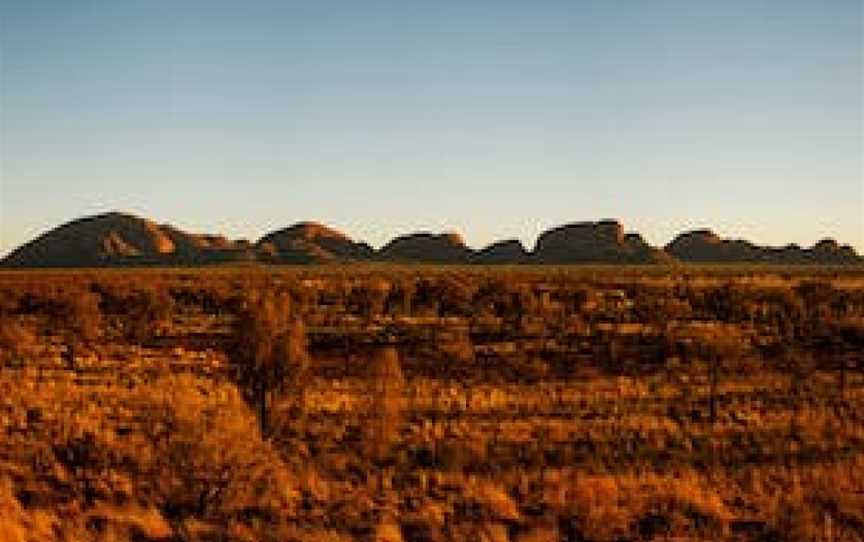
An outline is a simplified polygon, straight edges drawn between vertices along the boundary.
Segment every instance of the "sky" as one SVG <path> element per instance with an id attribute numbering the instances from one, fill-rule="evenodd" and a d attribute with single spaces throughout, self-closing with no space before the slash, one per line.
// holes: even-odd
<path id="1" fill-rule="evenodd" d="M 177 1 L 0 0 L 0 255 L 61 222 L 111 209 L 131 212 L 195 232 L 214 232 L 250 239 L 301 220 L 317 220 L 379 247 L 398 233 L 457 230 L 475 248 L 497 239 L 520 237 L 530 248 L 541 230 L 567 222 L 614 218 L 659 246 L 685 230 L 709 226 L 721 235 L 775 245 L 833 237 L 864 251 L 864 104 L 861 0 L 735 0 L 716 2 L 686 0 L 448 1 Z"/>

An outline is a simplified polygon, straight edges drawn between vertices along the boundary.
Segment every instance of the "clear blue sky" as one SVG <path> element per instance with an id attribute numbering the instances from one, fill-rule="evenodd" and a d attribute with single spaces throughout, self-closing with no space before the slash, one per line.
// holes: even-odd
<path id="1" fill-rule="evenodd" d="M 127 210 L 189 229 L 251 238 L 302 219 L 319 220 L 379 246 L 395 234 L 418 230 L 459 230 L 474 247 L 504 237 L 520 237 L 530 246 L 541 229 L 564 222 L 614 217 L 658 245 L 685 229 L 710 225 L 721 234 L 772 244 L 813 242 L 829 235 L 864 250 L 864 177 L 862 173 L 862 0 L 451 1 L 136 1 L 0 0 L 0 254 L 62 221 L 106 210 Z"/>

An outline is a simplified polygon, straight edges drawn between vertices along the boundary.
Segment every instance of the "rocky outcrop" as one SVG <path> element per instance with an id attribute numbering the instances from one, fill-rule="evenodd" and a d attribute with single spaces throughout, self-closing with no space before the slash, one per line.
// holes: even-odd
<path id="1" fill-rule="evenodd" d="M 760 246 L 747 241 L 724 239 L 707 228 L 679 235 L 662 250 L 651 246 L 637 233 L 626 233 L 621 224 L 613 220 L 573 223 L 550 229 L 539 236 L 533 252 L 528 252 L 518 240 L 499 241 L 475 252 L 455 233 L 418 233 L 397 237 L 377 252 L 368 244 L 355 241 L 343 233 L 314 222 L 304 222 L 267 234 L 256 243 L 232 240 L 219 235 L 195 234 L 129 214 L 112 212 L 71 221 L 43 234 L 11 252 L 0 264 L 6 267 L 84 267 L 158 265 L 166 266 L 203 265 L 228 262 L 255 262 L 285 264 L 344 263 L 371 261 L 493 265 L 500 264 L 662 264 L 676 261 L 699 263 L 758 263 L 788 265 L 864 265 L 864 260 L 849 246 L 826 238 L 809 249 L 793 245 L 777 248 Z"/>
<path id="2" fill-rule="evenodd" d="M 701 229 L 682 234 L 677 237 L 665 247 L 666 252 L 681 261 L 700 262 L 712 262 L 735 261 L 749 262 L 758 260 L 759 256 L 757 247 L 751 243 L 739 240 L 726 240 L 721 238 L 711 230 Z"/>
<path id="3" fill-rule="evenodd" d="M 794 244 L 779 248 L 761 246 L 742 240 L 723 239 L 711 230 L 701 229 L 681 234 L 665 247 L 667 253 L 683 262 L 704 263 L 741 263 L 837 265 L 862 263 L 862 260 L 851 247 L 839 244 L 833 240 L 822 240 L 813 247 L 808 249 Z"/>
<path id="4" fill-rule="evenodd" d="M 849 245 L 842 245 L 832 239 L 823 239 L 817 243 L 809 250 L 809 254 L 812 261 L 808 263 L 831 264 L 849 264 L 864 263 L 864 259 Z"/>
<path id="5" fill-rule="evenodd" d="M 598 222 L 584 222 L 565 225 L 544 232 L 538 239 L 532 258 L 533 263 L 548 264 L 599 263 L 639 264 L 646 263 L 660 263 L 669 260 L 662 252 L 650 246 L 637 234 L 625 234 L 621 224 L 611 219 Z"/>
<path id="6" fill-rule="evenodd" d="M 258 241 L 259 252 L 265 260 L 280 263 L 323 263 L 334 262 L 367 261 L 375 258 L 375 252 L 368 244 L 355 242 L 346 235 L 338 231 L 314 222 L 302 222 L 292 226 L 267 234 Z"/>
<path id="7" fill-rule="evenodd" d="M 512 239 L 496 242 L 489 245 L 483 249 L 474 253 L 471 259 L 472 263 L 484 265 L 507 264 L 519 264 L 526 263 L 529 259 L 529 254 L 519 240 Z"/>
<path id="8" fill-rule="evenodd" d="M 438 263 L 443 264 L 459 264 L 468 263 L 472 255 L 471 249 L 466 246 L 461 236 L 455 233 L 434 234 L 424 232 L 397 237 L 384 246 L 379 253 L 379 259 L 398 262 Z"/>
<path id="9" fill-rule="evenodd" d="M 13 267 L 89 267 L 132 265 L 187 265 L 251 259 L 255 257 L 249 247 L 214 236 L 197 236 L 129 214 L 111 212 L 71 221 L 42 235 L 15 250 L 3 260 L 2 265 Z"/>
<path id="10" fill-rule="evenodd" d="M 173 260 L 178 265 L 202 265 L 227 262 L 253 261 L 258 259 L 255 249 L 247 240 L 231 240 L 221 235 L 188 233 L 168 225 L 161 225 L 161 229 L 174 243 L 174 252 L 166 259 Z"/>

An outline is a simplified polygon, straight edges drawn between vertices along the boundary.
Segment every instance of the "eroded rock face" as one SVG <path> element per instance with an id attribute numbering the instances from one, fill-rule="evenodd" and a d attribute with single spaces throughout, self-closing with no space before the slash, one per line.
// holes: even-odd
<path id="1" fill-rule="evenodd" d="M 471 249 L 466 246 L 461 236 L 455 233 L 434 234 L 424 232 L 397 237 L 382 248 L 379 254 L 381 259 L 392 261 L 457 264 L 467 263 L 472 255 Z"/>
<path id="2" fill-rule="evenodd" d="M 650 246 L 637 234 L 625 235 L 623 226 L 615 220 L 605 220 L 598 222 L 588 222 L 574 223 L 554 228 L 543 233 L 538 239 L 532 258 L 535 263 L 552 264 L 591 263 L 652 263 L 661 262 L 667 259 L 662 252 Z"/>
<path id="3" fill-rule="evenodd" d="M 517 264 L 526 263 L 529 258 L 529 254 L 520 241 L 515 240 L 506 240 L 493 243 L 473 255 L 471 262 L 484 265 L 505 264 Z"/>
<path id="4" fill-rule="evenodd" d="M 262 254 L 266 254 L 274 261 L 282 263 L 318 263 L 348 261 L 364 261 L 373 259 L 375 255 L 374 251 L 368 244 L 355 242 L 346 235 L 329 227 L 313 222 L 302 222 L 268 234 L 261 238 L 257 244 Z"/>
<path id="5" fill-rule="evenodd" d="M 203 265 L 213 263 L 248 261 L 252 261 L 256 259 L 255 249 L 245 240 L 230 240 L 221 235 L 207 234 L 191 234 L 164 224 L 161 228 L 172 241 L 175 248 L 172 254 L 167 257 L 167 263 L 175 263 L 179 265 Z"/>

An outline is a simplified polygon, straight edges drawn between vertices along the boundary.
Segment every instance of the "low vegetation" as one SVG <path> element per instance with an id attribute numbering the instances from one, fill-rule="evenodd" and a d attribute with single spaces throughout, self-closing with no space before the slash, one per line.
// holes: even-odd
<path id="1" fill-rule="evenodd" d="M 0 542 L 68 540 L 504 542 L 668 540 L 814 542 L 864 541 L 864 275 L 857 269 L 798 268 L 793 274 L 770 268 L 506 268 L 357 265 L 314 268 L 15 272 L 0 273 Z"/>

